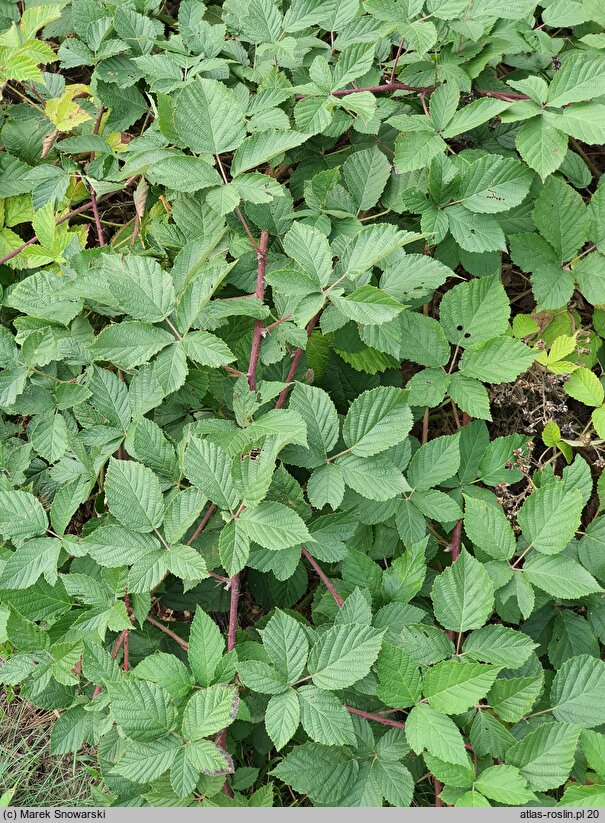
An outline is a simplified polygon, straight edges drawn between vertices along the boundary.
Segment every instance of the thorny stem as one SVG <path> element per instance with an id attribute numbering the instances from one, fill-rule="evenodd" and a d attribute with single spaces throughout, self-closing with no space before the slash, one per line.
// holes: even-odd
<path id="1" fill-rule="evenodd" d="M 126 672 L 129 670 L 129 631 L 125 630 L 126 631 L 123 642 L 123 671 Z"/>
<path id="2" fill-rule="evenodd" d="M 528 553 L 533 547 L 533 543 L 528 546 L 512 565 L 511 567 L 514 569 L 518 567 L 519 564 Z"/>
<path id="3" fill-rule="evenodd" d="M 258 254 L 259 248 L 256 243 L 252 234 L 250 228 L 239 207 L 234 210 L 256 253 Z M 216 158 L 220 173 L 226 186 L 229 182 L 219 155 L 217 153 Z"/>
<path id="4" fill-rule="evenodd" d="M 392 84 L 395 80 L 399 59 L 400 59 L 403 47 L 405 42 L 405 38 L 402 38 L 399 44 L 396 54 L 390 77 L 390 81 Z"/>
<path id="5" fill-rule="evenodd" d="M 460 552 L 461 540 L 462 520 L 459 520 L 456 524 L 454 528 L 452 533 L 452 537 L 450 545 L 451 547 L 451 551 L 452 563 L 456 561 L 458 557 Z"/>
<path id="6" fill-rule="evenodd" d="M 443 788 L 441 782 L 435 777 L 433 777 L 433 782 L 435 794 L 435 807 L 443 807 L 443 802 L 439 796 Z"/>
<path id="7" fill-rule="evenodd" d="M 92 186 L 89 188 L 91 199 L 91 204 L 99 246 L 105 246 L 105 242 L 101 222 L 96 195 Z"/>
<path id="8" fill-rule="evenodd" d="M 306 558 L 337 604 L 340 609 L 343 606 L 344 602 L 343 600 L 336 590 L 333 584 L 325 574 L 317 562 L 308 551 L 305 547 L 301 547 L 301 553 Z"/>
<path id="9" fill-rule="evenodd" d="M 476 92 L 480 96 L 493 98 L 511 102 L 515 101 L 530 100 L 529 96 L 511 92 L 503 92 L 488 90 L 477 89 Z"/>
<path id="10" fill-rule="evenodd" d="M 267 326 L 263 327 L 262 331 L 263 337 L 270 331 L 277 327 L 279 325 L 291 319 L 293 315 L 291 314 L 287 314 L 271 324 Z"/>
<path id="11" fill-rule="evenodd" d="M 420 87 L 412 86 L 396 81 L 392 80 L 387 83 L 371 86 L 337 90 L 331 92 L 331 96 L 336 97 L 342 97 L 351 94 L 365 92 L 378 93 L 400 91 L 407 91 L 425 95 L 431 93 L 436 89 L 433 87 Z M 492 97 L 510 102 L 531 99 L 526 95 L 508 92 L 477 89 L 476 93 L 481 96 L 488 97 Z M 306 95 L 297 95 L 297 99 L 304 99 Z"/>
<path id="12" fill-rule="evenodd" d="M 380 715 L 367 712 L 353 708 L 345 704 L 345 708 L 349 713 L 378 723 L 382 725 L 398 728 L 402 730 L 405 729 L 405 723 L 387 718 Z"/>
<path id="13" fill-rule="evenodd" d="M 429 93 L 433 91 L 433 87 L 416 87 L 395 81 L 372 86 L 338 90 L 330 92 L 333 97 L 343 97 L 354 93 L 369 92 L 374 93 L 391 92 L 400 90 L 421 93 Z M 302 99 L 306 96 L 302 95 L 296 99 Z"/>
<path id="14" fill-rule="evenodd" d="M 428 440 L 429 420 L 429 410 L 428 406 L 425 410 L 423 417 L 422 436 L 421 442 L 424 446 Z"/>
<path id="15" fill-rule="evenodd" d="M 100 246 L 105 246 L 105 241 L 103 233 L 96 195 L 96 192 L 91 184 L 90 189 L 91 203 L 95 224 L 98 242 Z M 99 109 L 92 133 L 96 135 L 98 134 L 105 109 L 102 105 Z M 95 152 L 92 151 L 89 158 L 88 167 L 94 159 Z"/>
<path id="16" fill-rule="evenodd" d="M 235 647 L 235 641 L 237 626 L 237 615 L 240 591 L 239 580 L 240 582 L 240 577 L 239 573 L 231 577 L 231 583 L 230 592 L 231 590 L 229 617 L 229 622 L 227 644 L 227 652 L 232 651 Z"/>
<path id="17" fill-rule="evenodd" d="M 256 390 L 256 375 L 263 333 L 263 323 L 262 319 L 257 319 L 255 323 L 251 350 L 247 374 L 248 384 L 251 391 Z M 259 244 L 257 252 L 257 277 L 255 295 L 261 302 L 264 300 L 264 284 L 267 256 L 268 239 L 269 235 L 267 230 L 262 230 Z"/>
<path id="18" fill-rule="evenodd" d="M 178 645 L 186 651 L 188 652 L 189 644 L 181 638 L 175 633 L 171 630 L 155 619 L 148 615 L 145 619 L 149 623 L 157 628 L 173 639 Z"/>
<path id="19" fill-rule="evenodd" d="M 217 508 L 215 504 L 211 504 L 207 510 L 204 516 L 198 525 L 192 536 L 186 542 L 187 545 L 191 545 L 194 541 L 204 529 Z"/>
<path id="20" fill-rule="evenodd" d="M 239 572 L 230 578 L 230 597 L 229 618 L 227 638 L 227 653 L 235 649 L 238 620 L 238 609 L 240 593 L 240 576 Z M 262 229 L 258 246 L 252 241 L 257 254 L 257 276 L 255 292 L 255 297 L 264 302 L 265 276 L 269 235 L 268 230 Z M 248 384 L 251 391 L 256 390 L 257 369 L 263 335 L 263 320 L 257 319 L 255 324 L 247 374 Z M 221 748 L 226 750 L 227 736 L 226 728 L 217 735 L 217 745 Z M 224 779 L 224 792 L 232 798 L 234 794 L 228 779 Z M 242 504 L 235 517 L 244 509 Z"/>
<path id="21" fill-rule="evenodd" d="M 348 448 L 341 451 L 336 454 L 329 457 L 326 462 L 329 463 L 344 455 L 345 455 L 351 452 L 352 448 Z"/>
<path id="22" fill-rule="evenodd" d="M 17 248 L 0 258 L 0 265 L 6 263 L 24 250 L 39 241 L 34 235 L 31 239 L 25 242 Z M 92 201 L 90 201 L 72 210 L 54 222 L 56 226 L 57 226 L 77 215 L 85 211 L 92 210 L 93 206 Z M 110 192 L 100 198 L 96 202 L 98 204 L 110 197 L 115 192 Z"/>
<path id="23" fill-rule="evenodd" d="M 289 384 L 293 381 L 304 351 L 302 348 L 298 348 L 294 354 L 290 368 L 286 378 L 285 382 Z M 281 392 L 275 404 L 275 409 L 280 409 L 284 404 L 287 398 L 290 387 L 288 384 Z M 319 318 L 321 312 L 318 312 L 311 320 L 307 326 L 306 332 L 307 334 L 307 338 L 309 338 Z"/>

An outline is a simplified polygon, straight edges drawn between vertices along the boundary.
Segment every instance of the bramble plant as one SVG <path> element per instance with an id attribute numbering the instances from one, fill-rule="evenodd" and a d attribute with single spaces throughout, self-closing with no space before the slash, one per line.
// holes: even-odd
<path id="1" fill-rule="evenodd" d="M 605 13 L 602 0 L 234 0 L 207 6 L 197 0 L 77 0 L 0 4 L 0 271 L 3 290 L 0 335 L 0 652 L 0 682 L 34 705 L 56 711 L 50 750 L 59 755 L 94 747 L 108 805 L 597 806 L 605 804 L 605 601 L 605 482 L 605 397 L 602 373 L 605 326 L 605 186 L 600 179 L 605 139 Z"/>

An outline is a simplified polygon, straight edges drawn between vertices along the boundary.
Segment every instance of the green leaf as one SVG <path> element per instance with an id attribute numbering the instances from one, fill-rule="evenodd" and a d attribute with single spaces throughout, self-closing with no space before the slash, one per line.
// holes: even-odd
<path id="1" fill-rule="evenodd" d="M 158 479 L 150 469 L 134 461 L 117 460 L 110 458 L 106 474 L 105 491 L 109 510 L 122 524 L 136 531 L 144 533 L 153 531 L 161 525 L 164 514 L 164 504 Z"/>
<path id="2" fill-rule="evenodd" d="M 396 708 L 406 708 L 415 704 L 421 699 L 421 681 L 419 669 L 410 657 L 403 649 L 385 642 L 378 658 L 377 667 L 379 682 L 376 694 L 386 705 Z"/>
<path id="3" fill-rule="evenodd" d="M 365 226 L 350 238 L 344 247 L 334 273 L 338 277 L 345 275 L 350 279 L 354 279 L 365 272 L 390 255 L 397 249 L 415 240 L 419 236 L 406 231 L 398 230 L 395 226 L 388 224 Z"/>
<path id="4" fill-rule="evenodd" d="M 412 775 L 406 766 L 398 762 L 388 762 L 378 759 L 373 762 L 369 777 L 371 785 L 376 788 L 390 805 L 398 807 L 407 807 L 411 805 L 414 791 L 414 781 Z"/>
<path id="5" fill-rule="evenodd" d="M 434 157 L 447 149 L 444 140 L 432 130 L 428 129 L 416 131 L 405 131 L 396 138 L 395 145 L 394 164 L 398 173 L 402 174 L 426 167 Z"/>
<path id="6" fill-rule="evenodd" d="M 176 544 L 171 546 L 166 558 L 166 564 L 170 573 L 189 583 L 197 583 L 209 576 L 204 558 L 194 549 L 190 546 L 183 544 Z"/>
<path id="7" fill-rule="evenodd" d="M 488 768 L 481 772 L 475 783 L 475 788 L 485 796 L 499 803 L 510 805 L 524 805 L 534 797 L 533 793 L 528 787 L 525 779 L 516 767 L 505 765 L 497 765 Z"/>
<path id="8" fill-rule="evenodd" d="M 330 745 L 340 745 L 355 744 L 356 737 L 351 716 L 336 696 L 315 686 L 303 686 L 297 692 L 300 703 L 300 716 L 303 728 L 313 741 Z"/>
<path id="9" fill-rule="evenodd" d="M 30 425 L 30 439 L 37 452 L 46 460 L 50 463 L 55 463 L 61 458 L 67 449 L 69 440 L 68 431 L 64 417 L 60 414 L 54 414 L 50 418 L 46 417 L 38 418 L 39 423 Z"/>
<path id="10" fill-rule="evenodd" d="M 516 544 L 514 533 L 510 524 L 500 507 L 479 499 L 469 496 L 465 496 L 465 511 L 464 520 L 465 530 L 471 541 L 483 551 L 495 559 L 508 560 L 513 556 Z"/>
<path id="11" fill-rule="evenodd" d="M 317 509 L 321 509 L 328 504 L 334 511 L 338 508 L 342 502 L 345 490 L 344 482 L 340 468 L 332 462 L 321 466 L 314 470 L 307 482 L 307 496 L 311 504 Z"/>
<path id="12" fill-rule="evenodd" d="M 499 717 L 506 722 L 514 723 L 520 720 L 525 715 L 529 713 L 543 687 L 543 676 L 534 676 L 500 679 L 496 681 L 488 696 L 489 703 Z"/>
<path id="13" fill-rule="evenodd" d="M 582 785 L 570 784 L 566 789 L 561 801 L 558 805 L 565 806 L 583 806 L 594 807 L 603 805 L 605 794 L 605 788 L 601 785 L 596 784 L 590 785 Z"/>
<path id="14" fill-rule="evenodd" d="M 397 301 L 381 290 L 371 285 L 366 285 L 358 288 L 350 295 L 346 297 L 339 296 L 332 292 L 330 294 L 330 299 L 342 314 L 349 319 L 364 325 L 382 325 L 391 321 L 405 308 Z"/>
<path id="15" fill-rule="evenodd" d="M 261 693 L 273 695 L 282 693 L 288 690 L 288 683 L 286 678 L 270 665 L 260 660 L 241 661 L 237 667 L 240 680 L 249 688 Z"/>
<path id="16" fill-rule="evenodd" d="M 223 528 L 219 536 L 218 546 L 220 559 L 229 576 L 233 576 L 241 571 L 246 565 L 248 561 L 250 552 L 250 541 L 247 534 L 242 528 L 239 520 L 230 520 Z"/>
<path id="17" fill-rule="evenodd" d="M 460 109 L 456 112 L 446 128 L 441 132 L 445 138 L 451 138 L 467 132 L 476 128 L 486 122 L 497 116 L 512 105 L 508 102 L 490 98 L 486 98 L 474 102 Z"/>
<path id="18" fill-rule="evenodd" d="M 554 248 L 561 261 L 570 260 L 588 239 L 589 226 L 587 209 L 580 195 L 560 177 L 550 177 L 536 201 L 532 216 L 534 222 L 541 234 Z"/>
<path id="19" fill-rule="evenodd" d="M 196 740 L 185 747 L 186 759 L 192 768 L 198 772 L 214 777 L 218 777 L 233 773 L 234 769 L 231 757 L 221 748 L 210 741 L 206 740 Z"/>
<path id="20" fill-rule="evenodd" d="M 112 715 L 126 736 L 136 741 L 147 742 L 156 740 L 174 729 L 177 717 L 177 711 L 168 693 L 156 684 L 141 680 L 131 679 L 124 680 L 107 684 Z"/>
<path id="21" fill-rule="evenodd" d="M 454 476 L 460 467 L 460 454 L 459 435 L 450 435 L 436 438 L 423 446 L 414 454 L 407 471 L 408 481 L 415 491 L 427 489 L 439 484 Z"/>
<path id="22" fill-rule="evenodd" d="M 460 714 L 481 700 L 486 695 L 496 678 L 499 668 L 478 663 L 459 663 L 446 661 L 440 663 L 428 670 L 423 679 L 423 692 L 432 708 L 445 714 Z"/>
<path id="23" fill-rule="evenodd" d="M 562 111 L 557 113 L 546 111 L 543 116 L 551 125 L 568 135 L 589 144 L 601 144 L 605 139 L 605 106 L 592 102 L 590 103 L 578 103 L 567 106 Z"/>
<path id="24" fill-rule="evenodd" d="M 157 740 L 144 743 L 130 743 L 111 772 L 136 783 L 149 783 L 159 778 L 170 768 L 174 761 L 180 744 L 176 737 L 164 737 Z"/>
<path id="25" fill-rule="evenodd" d="M 528 195 L 532 179 L 532 175 L 524 165 L 513 158 L 485 155 L 469 165 L 463 172 L 459 195 L 465 207 L 471 211 L 481 214 L 505 211 L 519 205 Z"/>
<path id="26" fill-rule="evenodd" d="M 243 142 L 239 139 L 239 131 L 237 144 L 239 148 L 235 151 L 231 167 L 231 173 L 234 178 L 247 171 L 270 161 L 277 156 L 306 142 L 309 138 L 309 134 L 292 130 L 282 131 L 275 129 L 255 133 Z"/>
<path id="27" fill-rule="evenodd" d="M 363 458 L 351 453 L 338 458 L 336 464 L 341 471 L 345 483 L 355 491 L 371 500 L 382 501 L 389 500 L 398 496 L 403 492 L 410 491 L 410 487 L 400 471 L 384 455 L 379 455 L 368 458 Z"/>
<path id="28" fill-rule="evenodd" d="M 133 670 L 133 676 L 156 683 L 165 689 L 174 698 L 178 700 L 188 695 L 192 688 L 194 682 L 190 672 L 183 662 L 171 654 L 159 652 L 145 657 Z M 115 675 L 109 679 L 118 679 Z"/>
<path id="29" fill-rule="evenodd" d="M 291 739 L 300 724 L 300 708 L 298 696 L 293 688 L 286 691 L 272 696 L 268 703 L 265 715 L 265 725 L 267 733 L 279 752 Z"/>
<path id="30" fill-rule="evenodd" d="M 462 411 L 477 419 L 492 420 L 490 405 L 489 395 L 486 389 L 479 381 L 464 375 L 459 372 L 455 372 L 450 379 L 448 387 L 448 392 L 451 398 Z"/>
<path id="31" fill-rule="evenodd" d="M 426 560 L 425 553 L 427 542 L 425 538 L 411 544 L 404 554 L 394 560 L 390 568 L 384 571 L 382 577 L 382 586 L 385 599 L 405 603 L 409 602 L 421 589 L 426 575 Z M 413 498 L 417 497 L 416 493 Z"/>
<path id="32" fill-rule="evenodd" d="M 491 251 L 506 251 L 506 239 L 500 224 L 492 214 L 473 214 L 461 205 L 451 205 L 444 212 L 448 222 L 448 228 L 457 244 L 465 251 L 473 253 L 481 253 Z"/>
<path id="33" fill-rule="evenodd" d="M 215 368 L 230 363 L 236 358 L 228 346 L 217 336 L 205 331 L 196 331 L 188 334 L 183 341 L 183 347 L 188 357 L 195 362 L 202 365 Z"/>
<path id="34" fill-rule="evenodd" d="M 531 119 L 525 123 L 517 133 L 515 140 L 515 145 L 521 156 L 528 166 L 536 171 L 540 176 L 544 180 L 561 166 L 567 156 L 568 136 L 548 122 L 546 118 L 539 116 Z"/>
<path id="35" fill-rule="evenodd" d="M 589 766 L 601 776 L 605 775 L 605 735 L 591 730 L 583 730 L 581 734 L 582 747 Z"/>
<path id="36" fill-rule="evenodd" d="M 126 322 L 105 327 L 97 337 L 89 350 L 95 360 L 111 362 L 123 369 L 130 370 L 147 362 L 162 349 L 173 341 L 173 336 L 167 332 L 149 324 L 136 321 Z"/>
<path id="37" fill-rule="evenodd" d="M 474 789 L 464 793 L 457 799 L 454 805 L 457 807 L 471 808 L 472 807 L 490 807 L 491 805 L 487 799 Z"/>
<path id="38" fill-rule="evenodd" d="M 28 538 L 44 533 L 48 525 L 47 515 L 40 501 L 29 492 L 0 490 L 0 534 L 6 538 Z"/>
<path id="39" fill-rule="evenodd" d="M 213 442 L 194 436 L 189 440 L 185 450 L 183 462 L 183 469 L 186 477 L 209 499 L 220 508 L 227 509 L 235 509 L 239 501 L 239 497 L 235 489 L 231 474 L 231 461 L 226 452 Z"/>
<path id="40" fill-rule="evenodd" d="M 281 610 L 277 610 L 261 633 L 264 647 L 274 667 L 291 682 L 295 681 L 301 674 L 306 663 L 309 648 L 307 638 L 301 624 Z"/>
<path id="41" fill-rule="evenodd" d="M 434 319 L 415 312 L 404 311 L 400 314 L 395 321 L 401 336 L 399 354 L 402 359 L 408 359 L 425 366 L 435 368 L 446 365 L 450 356 L 450 349 L 441 325 Z M 381 282 L 383 289 L 394 288 L 394 282 L 390 279 L 388 283 Z"/>
<path id="42" fill-rule="evenodd" d="M 286 254 L 293 259 L 310 275 L 316 279 L 318 286 L 323 287 L 327 286 L 332 272 L 332 253 L 327 239 L 318 229 L 299 221 L 294 221 L 283 239 L 283 244 Z"/>
<path id="43" fill-rule="evenodd" d="M 605 392 L 601 383 L 595 374 L 586 368 L 578 368 L 570 376 L 565 385 L 565 391 L 572 397 L 586 405 L 596 407 L 601 405 L 605 398 Z"/>
<path id="44" fill-rule="evenodd" d="M 225 647 L 225 642 L 216 623 L 199 606 L 195 612 L 194 618 L 191 627 L 189 639 L 188 658 L 190 666 L 197 683 L 202 686 L 209 686 L 213 681 L 218 667 L 222 658 Z"/>
<path id="45" fill-rule="evenodd" d="M 297 464 L 310 468 L 325 463 L 328 453 L 337 442 L 340 428 L 336 408 L 328 394 L 322 389 L 297 382 L 290 396 L 289 408 L 299 413 L 306 424 L 308 440 L 308 448 L 292 447 L 287 451 Z"/>
<path id="46" fill-rule="evenodd" d="M 604 710 L 605 700 L 605 662 L 586 654 L 566 659 L 554 677 L 551 689 L 550 700 L 553 706 L 553 714 L 558 720 L 587 728 L 598 726 Z"/>
<path id="47" fill-rule="evenodd" d="M 503 760 L 508 749 L 515 743 L 515 739 L 505 726 L 489 712 L 478 711 L 472 722 L 469 737 L 474 750 L 479 756 L 490 755 L 498 759 Z"/>
<path id="48" fill-rule="evenodd" d="M 184 708 L 182 724 L 182 733 L 187 740 L 195 741 L 216 733 L 230 725 L 236 717 L 239 703 L 238 689 L 234 686 L 214 685 L 195 692 L 189 700 Z"/>
<path id="49" fill-rule="evenodd" d="M 57 567 L 61 545 L 60 541 L 53 538 L 39 538 L 25 542 L 14 551 L 8 558 L 0 576 L 0 587 L 8 589 L 26 589 L 35 584 L 40 576 L 44 575 L 49 582 L 54 583 L 57 577 Z"/>
<path id="50" fill-rule="evenodd" d="M 526 499 L 518 513 L 518 521 L 523 531 L 524 536 L 535 549 L 543 554 L 559 554 L 574 536 L 580 525 L 582 506 L 582 500 L 579 491 L 569 492 L 561 482 L 536 490 Z"/>
<path id="51" fill-rule="evenodd" d="M 600 592 L 601 588 L 592 575 L 573 559 L 564 555 L 550 556 L 537 555 L 525 563 L 521 571 L 530 583 L 556 598 L 569 599 L 580 598 L 592 593 Z"/>
<path id="52" fill-rule="evenodd" d="M 455 345 L 467 347 L 486 341 L 506 332 L 510 313 L 509 299 L 498 277 L 483 277 L 456 286 L 445 294 L 440 305 L 440 317 L 441 325 L 449 341 Z"/>
<path id="53" fill-rule="evenodd" d="M 152 182 L 160 184 L 181 192 L 194 192 L 222 184 L 219 174 L 214 167 L 203 158 L 192 157 L 184 155 L 176 155 L 167 157 L 152 165 L 146 175 Z"/>
<path id="54" fill-rule="evenodd" d="M 461 733 L 450 718 L 434 709 L 426 703 L 421 703 L 413 708 L 407 717 L 405 733 L 407 741 L 415 753 L 419 754 L 424 750 L 446 762 L 466 766 L 468 759 Z"/>
<path id="55" fill-rule="evenodd" d="M 250 539 L 267 549 L 277 551 L 306 542 L 313 540 L 300 516 L 294 511 L 285 505 L 274 502 L 263 502 L 253 509 L 246 508 L 241 514 L 239 520 L 241 526 Z"/>
<path id="56" fill-rule="evenodd" d="M 554 722 L 543 724 L 526 735 L 509 750 L 506 757 L 507 764 L 517 767 L 533 791 L 543 791 L 556 788 L 565 782 L 573 765 L 575 752 L 580 732 L 580 728 L 566 724 Z"/>
<path id="57" fill-rule="evenodd" d="M 366 626 L 352 624 L 333 627 L 324 633 L 311 649 L 308 660 L 308 669 L 316 686 L 330 690 L 336 690 L 350 686 L 368 674 L 378 655 L 382 642 L 383 632 Z"/>
<path id="58" fill-rule="evenodd" d="M 479 628 L 484 625 L 492 612 L 494 604 L 493 584 L 483 566 L 467 552 L 463 549 L 454 564 L 436 577 L 431 593 L 436 617 L 445 628 L 460 632 Z"/>
<path id="59" fill-rule="evenodd" d="M 138 320 L 154 323 L 162 321 L 174 308 L 175 297 L 173 283 L 168 273 L 162 270 L 158 262 L 149 257 L 104 255 L 102 269 L 107 281 L 109 289 L 123 312 Z"/>
<path id="60" fill-rule="evenodd" d="M 519 668 L 526 662 L 535 646 L 530 637 L 523 633 L 501 625 L 489 625 L 471 632 L 467 637 L 462 648 L 462 653 L 465 657 L 483 662 L 515 669 Z"/>
<path id="61" fill-rule="evenodd" d="M 536 356 L 536 352 L 521 342 L 507 336 L 502 336 L 474 346 L 465 351 L 459 363 L 460 372 L 468 377 L 495 384 L 513 381 L 530 367 Z"/>
<path id="62" fill-rule="evenodd" d="M 385 156 L 377 147 L 357 152 L 350 155 L 344 163 L 342 169 L 346 185 L 354 200 L 358 211 L 367 210 L 376 205 L 390 176 L 391 168 L 389 163 Z"/>
<path id="63" fill-rule="evenodd" d="M 412 425 L 412 414 L 407 402 L 405 392 L 392 387 L 381 387 L 365 392 L 358 396 L 351 405 L 343 425 L 343 438 L 345 443 L 354 454 L 363 457 L 370 457 L 400 443 L 408 434 Z"/>
<path id="64" fill-rule="evenodd" d="M 182 141 L 195 153 L 208 152 L 214 155 L 232 151 L 242 144 L 245 138 L 244 110 L 237 95 L 230 89 L 219 81 L 197 77 L 179 93 L 175 100 L 174 115 L 174 125 Z"/>
<path id="65" fill-rule="evenodd" d="M 346 748 L 333 747 L 315 743 L 306 743 L 296 747 L 270 772 L 291 787 L 294 791 L 308 795 L 316 804 L 337 806 L 349 795 L 357 777 L 359 768 L 358 763 Z"/>
<path id="66" fill-rule="evenodd" d="M 595 52 L 575 52 L 569 54 L 554 77 L 549 87 L 548 106 L 561 107 L 568 104 L 598 97 L 605 93 L 605 57 Z"/>

